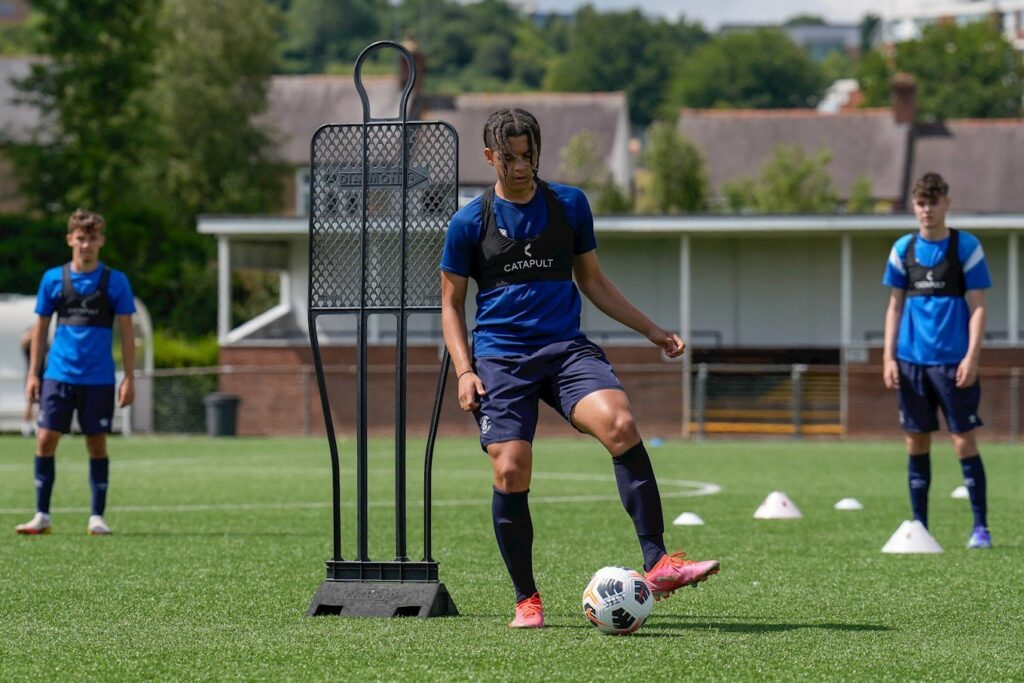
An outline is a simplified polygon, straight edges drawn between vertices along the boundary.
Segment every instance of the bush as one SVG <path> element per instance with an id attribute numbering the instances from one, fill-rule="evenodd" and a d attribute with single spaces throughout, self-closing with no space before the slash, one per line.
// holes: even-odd
<path id="1" fill-rule="evenodd" d="M 197 338 L 183 338 L 159 330 L 154 332 L 154 363 L 156 368 L 211 367 L 217 365 L 218 361 L 219 346 L 215 334 Z"/>

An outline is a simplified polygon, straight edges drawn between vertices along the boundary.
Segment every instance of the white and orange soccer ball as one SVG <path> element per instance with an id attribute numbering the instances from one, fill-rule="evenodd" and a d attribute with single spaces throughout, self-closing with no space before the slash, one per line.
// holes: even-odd
<path id="1" fill-rule="evenodd" d="M 608 566 L 599 570 L 593 575 L 582 596 L 582 605 L 584 614 L 591 623 L 603 633 L 622 635 L 633 633 L 642 626 L 652 612 L 654 599 L 650 589 L 641 574 L 634 570 L 617 566 Z"/>

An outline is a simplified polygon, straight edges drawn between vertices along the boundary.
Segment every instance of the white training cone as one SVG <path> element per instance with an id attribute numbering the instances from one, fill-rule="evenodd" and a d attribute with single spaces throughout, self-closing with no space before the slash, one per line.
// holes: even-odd
<path id="1" fill-rule="evenodd" d="M 696 514 L 691 512 L 684 512 L 677 517 L 672 524 L 683 526 L 691 526 L 704 525 L 704 521 Z"/>
<path id="2" fill-rule="evenodd" d="M 916 520 L 908 520 L 903 522 L 897 530 L 890 538 L 882 549 L 883 553 L 905 554 L 910 553 L 939 553 L 943 552 L 942 548 L 930 534 L 921 522 Z"/>
<path id="3" fill-rule="evenodd" d="M 969 493 L 965 485 L 960 485 L 953 490 L 951 494 L 951 498 L 956 499 L 969 499 Z"/>
<path id="4" fill-rule="evenodd" d="M 802 514 L 796 506 L 788 497 L 785 493 L 778 491 L 771 492 L 753 515 L 755 519 L 793 519 L 802 518 Z"/>
<path id="5" fill-rule="evenodd" d="M 859 501 L 854 498 L 843 498 L 834 505 L 834 509 L 839 510 L 862 510 L 864 506 Z"/>

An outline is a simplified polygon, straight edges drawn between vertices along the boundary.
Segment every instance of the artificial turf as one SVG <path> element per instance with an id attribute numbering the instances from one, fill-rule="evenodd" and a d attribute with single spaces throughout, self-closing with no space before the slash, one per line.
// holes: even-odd
<path id="1" fill-rule="evenodd" d="M 582 616 L 579 597 L 592 572 L 605 564 L 640 565 L 641 558 L 631 524 L 620 506 L 608 458 L 594 442 L 573 439 L 537 441 L 531 500 L 535 530 L 535 564 L 548 627 L 540 631 L 510 631 L 513 595 L 493 537 L 490 516 L 490 466 L 473 439 L 440 439 L 435 463 L 433 553 L 461 616 L 434 620 L 304 617 L 331 551 L 329 460 L 325 439 L 135 438 L 111 441 L 110 538 L 85 535 L 89 496 L 84 446 L 80 438 L 68 438 L 59 449 L 51 535 L 16 537 L 12 527 L 32 516 L 32 443 L 8 436 L 0 446 L 0 680 L 728 680 L 1024 680 L 1024 453 L 1020 446 L 984 445 L 994 549 L 974 552 L 963 548 L 971 523 L 969 503 L 949 498 L 961 475 L 948 443 L 934 446 L 930 530 L 946 551 L 936 555 L 883 555 L 879 549 L 908 514 L 905 460 L 900 443 L 669 441 L 651 450 L 669 521 L 682 511 L 696 512 L 707 524 L 699 527 L 668 527 L 667 545 L 722 562 L 722 573 L 657 605 L 653 617 L 632 637 L 601 636 Z M 370 556 L 389 561 L 394 555 L 393 456 L 388 442 L 375 440 L 371 448 Z M 409 556 L 419 560 L 422 552 L 420 442 L 411 442 Z M 773 489 L 785 491 L 805 515 L 801 520 L 754 520 L 751 513 Z M 354 549 L 352 441 L 343 441 L 344 556 Z M 839 512 L 832 504 L 850 495 L 865 504 L 861 512 Z M 721 486 L 713 495 L 693 496 L 703 482 Z"/>

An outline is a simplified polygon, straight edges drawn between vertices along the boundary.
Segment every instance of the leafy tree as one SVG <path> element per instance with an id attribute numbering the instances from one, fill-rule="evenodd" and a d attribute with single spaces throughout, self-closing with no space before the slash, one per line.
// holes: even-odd
<path id="1" fill-rule="evenodd" d="M 871 52 L 874 34 L 881 22 L 881 18 L 875 14 L 865 14 L 860 23 L 860 55 L 865 55 Z"/>
<path id="2" fill-rule="evenodd" d="M 599 152 L 599 142 L 597 136 L 587 129 L 583 129 L 572 136 L 561 152 L 559 175 L 569 183 L 579 187 L 594 197 L 594 211 L 599 214 L 624 213 L 630 211 L 632 203 L 629 194 L 616 184 L 612 175 L 604 164 Z"/>
<path id="3" fill-rule="evenodd" d="M 331 61 L 352 62 L 366 45 L 382 37 L 381 33 L 385 29 L 389 8 L 387 0 L 346 0 L 342 3 L 335 0 L 291 0 L 286 17 L 287 40 L 281 46 L 282 62 L 287 71 L 322 73 Z"/>
<path id="4" fill-rule="evenodd" d="M 855 78 L 858 70 L 858 62 L 852 56 L 840 51 L 832 51 L 820 63 L 820 68 L 824 77 L 824 83 L 831 84 L 840 79 Z"/>
<path id="5" fill-rule="evenodd" d="M 708 180 L 705 162 L 699 150 L 695 144 L 677 131 L 670 122 L 657 122 L 649 128 L 647 149 L 644 156 L 645 166 L 651 175 L 648 194 L 654 209 L 662 214 L 673 211 L 698 212 L 707 209 L 708 189 Z"/>
<path id="6" fill-rule="evenodd" d="M 38 54 L 38 39 L 37 35 L 41 18 L 40 12 L 30 12 L 26 20 L 22 24 L 0 25 L 0 55 L 31 55 Z"/>
<path id="7" fill-rule="evenodd" d="M 826 84 L 820 68 L 781 31 L 763 29 L 758 31 L 729 33 L 697 49 L 691 57 L 680 62 L 670 82 L 668 102 L 672 111 L 680 106 L 706 108 L 740 107 L 745 108 L 777 108 L 814 106 Z"/>
<path id="8" fill-rule="evenodd" d="M 916 100 L 918 116 L 922 119 L 1017 117 L 1021 115 L 1024 96 L 1024 65 L 1019 54 L 993 23 L 984 21 L 962 26 L 944 23 L 925 28 L 920 39 L 895 44 L 889 57 L 877 51 L 865 56 L 858 78 L 865 95 L 865 106 L 884 106 L 890 101 L 889 80 L 895 72 L 907 72 L 914 76 L 918 85 Z"/>
<path id="9" fill-rule="evenodd" d="M 568 50 L 553 61 L 544 83 L 545 90 L 555 91 L 626 91 L 632 124 L 646 126 L 652 121 L 664 98 L 665 86 L 673 64 L 682 59 L 693 47 L 707 40 L 706 32 L 697 24 L 691 24 L 681 20 L 674 24 L 666 21 L 648 19 L 640 10 L 600 13 L 588 5 L 577 13 L 571 31 Z"/>
<path id="10" fill-rule="evenodd" d="M 562 150 L 558 172 L 560 177 L 564 178 L 568 183 L 582 188 L 593 187 L 610 175 L 604 164 L 599 152 L 599 142 L 597 136 L 588 129 L 583 129 L 574 134 Z"/>
<path id="11" fill-rule="evenodd" d="M 21 190 L 36 209 L 61 212 L 82 204 L 109 212 L 142 200 L 137 175 L 141 152 L 151 146 L 155 133 L 155 122 L 144 96 L 153 79 L 152 66 L 155 52 L 157 0 L 96 0 L 85 3 L 71 3 L 60 0 L 38 0 L 32 7 L 40 15 L 37 36 L 40 50 L 51 58 L 33 66 L 29 75 L 17 84 L 20 100 L 39 108 L 41 122 L 30 144 L 11 146 L 10 154 L 19 174 Z"/>
<path id="12" fill-rule="evenodd" d="M 809 14 L 797 14 L 785 21 L 783 25 L 787 27 L 806 26 L 822 26 L 827 24 L 823 17 L 819 15 Z"/>
<path id="13" fill-rule="evenodd" d="M 776 149 L 771 159 L 764 164 L 757 180 L 742 178 L 727 184 L 723 189 L 727 204 L 731 210 L 771 214 L 819 214 L 836 212 L 838 204 L 838 196 L 826 167 L 831 159 L 831 151 L 824 147 L 812 156 L 808 156 L 799 146 L 779 145 Z"/>
<path id="14" fill-rule="evenodd" d="M 873 183 L 870 177 L 866 175 L 860 175 L 855 180 L 850 190 L 850 194 L 846 204 L 846 212 L 853 214 L 865 214 L 874 212 L 875 208 L 875 203 L 873 195 Z"/>
<path id="15" fill-rule="evenodd" d="M 256 118 L 266 110 L 276 40 L 274 25 L 277 14 L 264 0 L 166 0 L 158 22 L 162 38 L 155 69 L 157 83 L 151 94 L 152 109 L 158 114 L 163 145 L 151 161 L 153 176 L 166 195 L 174 197 L 177 219 L 191 226 L 197 213 L 265 213 L 279 208 L 282 169 L 273 159 L 272 133 L 257 125 Z"/>
<path id="16" fill-rule="evenodd" d="M 633 200 L 628 191 L 621 188 L 610 176 L 595 187 L 596 199 L 593 206 L 594 212 L 599 215 L 621 214 L 630 213 L 633 209 Z"/>

